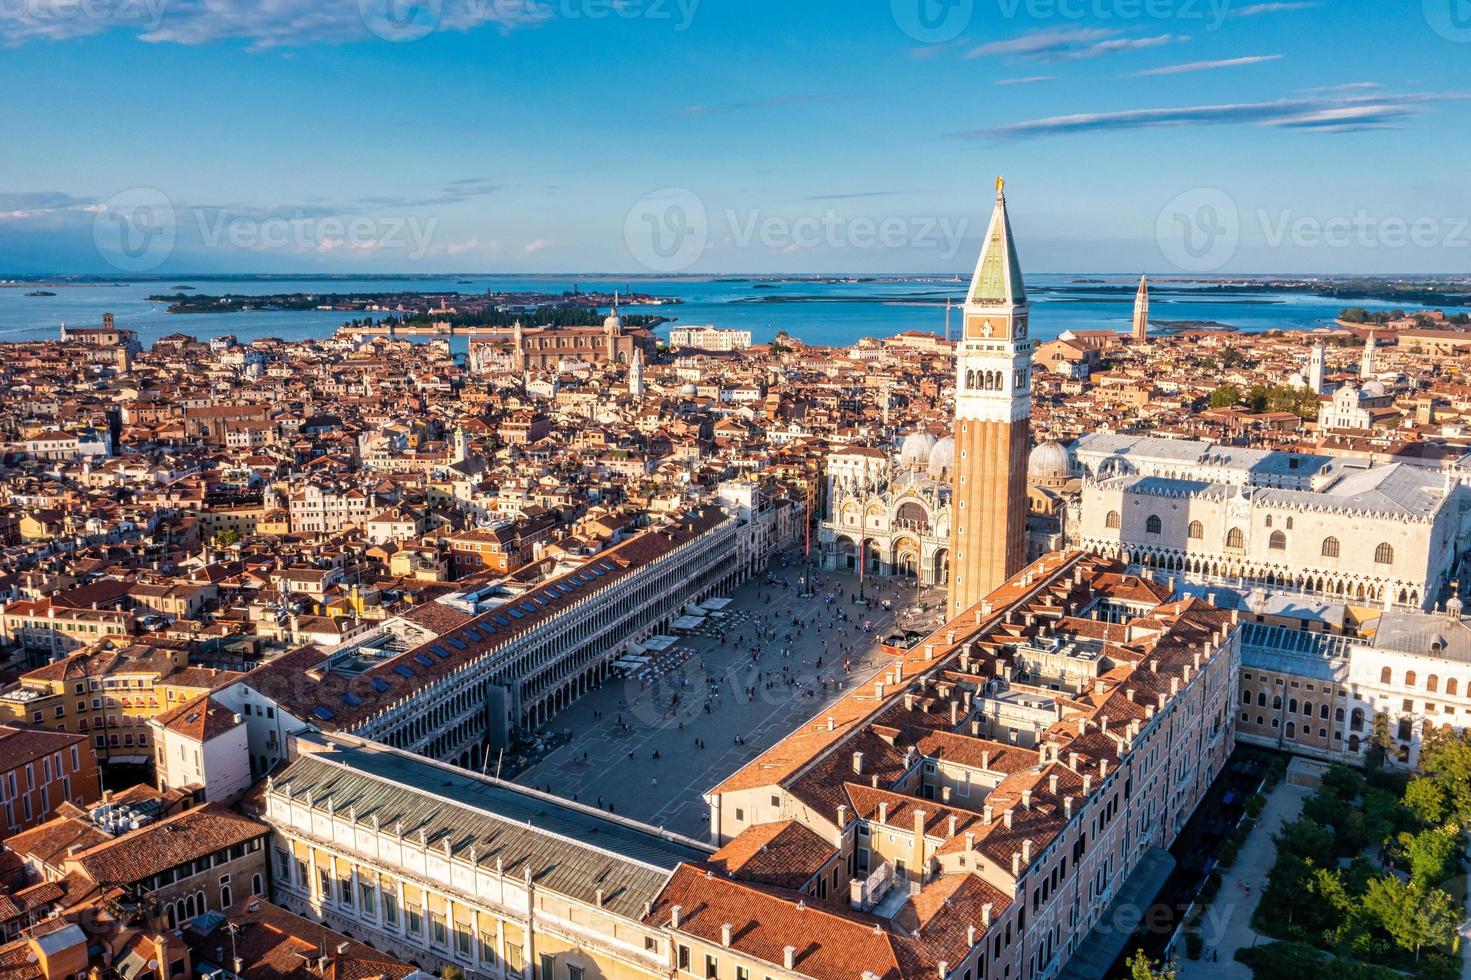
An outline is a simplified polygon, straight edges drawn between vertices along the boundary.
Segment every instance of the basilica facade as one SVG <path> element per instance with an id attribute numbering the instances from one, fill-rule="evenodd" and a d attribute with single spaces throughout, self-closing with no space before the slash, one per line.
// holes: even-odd
<path id="1" fill-rule="evenodd" d="M 896 457 L 880 449 L 856 446 L 827 457 L 827 511 L 817 533 L 824 569 L 856 572 L 860 553 L 866 556 L 866 575 L 917 577 L 922 586 L 946 585 L 949 573 L 951 472 L 954 462 L 954 439 L 924 432 L 907 435 Z"/>

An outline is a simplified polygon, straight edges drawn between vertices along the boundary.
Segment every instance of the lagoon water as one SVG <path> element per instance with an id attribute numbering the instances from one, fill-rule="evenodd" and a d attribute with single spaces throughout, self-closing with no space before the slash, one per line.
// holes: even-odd
<path id="1" fill-rule="evenodd" d="M 329 311 L 172 314 L 146 296 L 174 293 L 180 284 L 202 294 L 351 293 L 409 291 L 528 291 L 551 292 L 625 289 L 683 300 L 679 305 L 625 307 L 625 313 L 658 313 L 675 319 L 677 324 L 749 329 L 759 343 L 782 331 L 812 344 L 844 345 L 866 336 L 886 336 L 909 330 L 944 332 L 946 298 L 961 299 L 968 283 L 945 277 L 909 277 L 826 280 L 747 277 L 638 278 L 549 276 L 445 276 L 402 278 L 215 277 L 138 281 L 22 283 L 0 287 L 0 342 L 56 338 L 61 325 L 96 326 L 104 312 L 115 313 L 118 325 L 135 330 L 144 344 L 178 331 L 203 339 L 229 333 L 243 340 L 267 337 L 302 339 L 327 336 L 351 315 Z M 1221 295 L 1207 291 L 1208 282 L 1159 280 L 1151 287 L 1151 321 L 1212 321 L 1246 332 L 1327 327 L 1345 305 L 1387 310 L 1401 304 L 1276 293 Z M 1031 276 L 1027 280 L 1035 336 L 1046 340 L 1070 329 L 1129 329 L 1135 277 L 1072 274 Z M 57 294 L 49 297 L 26 296 L 39 288 Z M 959 328 L 958 307 L 951 323 Z"/>

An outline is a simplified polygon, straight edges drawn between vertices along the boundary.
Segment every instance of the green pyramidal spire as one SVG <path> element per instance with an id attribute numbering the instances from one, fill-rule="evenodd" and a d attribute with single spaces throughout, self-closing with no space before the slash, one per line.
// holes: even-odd
<path id="1" fill-rule="evenodd" d="M 998 177 L 996 204 L 969 292 L 969 303 L 983 305 L 1018 305 L 1026 303 L 1026 295 L 1004 197 L 1004 179 Z"/>

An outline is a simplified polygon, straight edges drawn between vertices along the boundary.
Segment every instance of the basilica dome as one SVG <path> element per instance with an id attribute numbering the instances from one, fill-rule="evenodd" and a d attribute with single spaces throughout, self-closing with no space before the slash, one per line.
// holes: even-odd
<path id="1" fill-rule="evenodd" d="M 944 480 L 953 468 L 955 456 L 955 440 L 953 436 L 946 436 L 935 443 L 930 453 L 928 463 L 928 470 L 930 477 L 936 480 Z"/>
<path id="2" fill-rule="evenodd" d="M 1074 470 L 1074 463 L 1072 455 L 1068 448 L 1057 442 L 1049 440 L 1038 445 L 1030 454 L 1028 464 L 1028 478 L 1034 481 L 1045 480 L 1066 480 L 1072 477 Z"/>
<path id="3" fill-rule="evenodd" d="M 931 433 L 924 431 L 909 434 L 902 443 L 900 454 L 900 464 L 907 467 L 920 468 L 927 466 L 931 452 L 938 441 Z"/>

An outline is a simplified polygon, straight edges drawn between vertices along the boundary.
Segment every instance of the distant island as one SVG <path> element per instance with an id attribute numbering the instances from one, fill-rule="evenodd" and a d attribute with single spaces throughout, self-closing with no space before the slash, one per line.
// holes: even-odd
<path id="1" fill-rule="evenodd" d="M 27 297 L 51 297 L 57 295 L 55 292 L 44 290 L 35 290 L 23 294 Z"/>
<path id="2" fill-rule="evenodd" d="M 478 324 L 489 324 L 503 316 L 513 317 L 534 310 L 567 306 L 582 309 L 612 306 L 616 303 L 633 306 L 657 306 L 681 304 L 681 299 L 637 293 L 583 292 L 575 290 L 561 293 L 527 292 L 478 293 L 401 291 L 377 293 L 281 293 L 252 295 L 238 294 L 153 294 L 147 300 L 167 304 L 166 313 L 180 314 L 243 312 L 324 311 L 351 313 L 381 313 L 408 318 L 423 316 L 454 322 L 457 317 L 471 318 Z M 649 318 L 664 323 L 664 318 Z"/>

